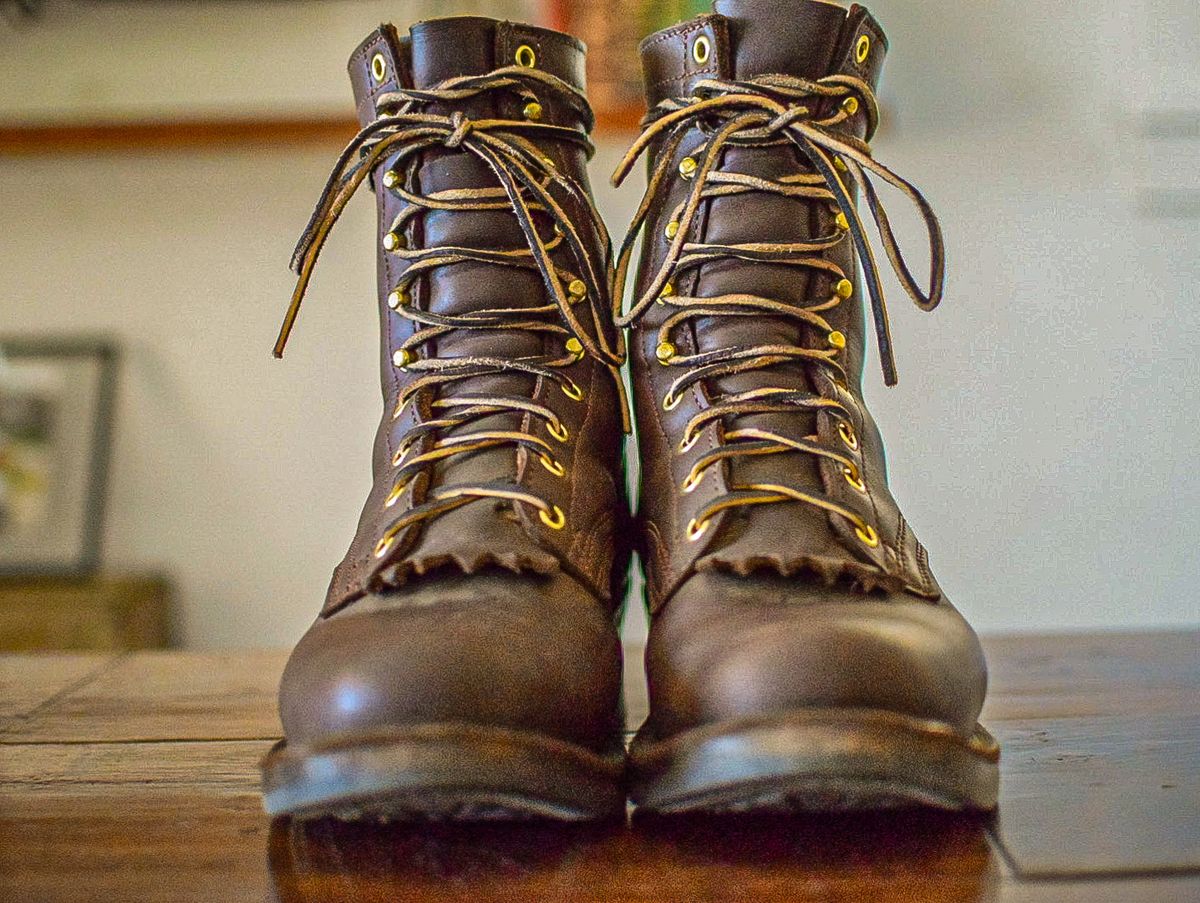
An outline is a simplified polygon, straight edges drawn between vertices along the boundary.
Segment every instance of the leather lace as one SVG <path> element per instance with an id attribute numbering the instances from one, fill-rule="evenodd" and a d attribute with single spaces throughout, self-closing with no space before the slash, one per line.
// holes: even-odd
<path id="1" fill-rule="evenodd" d="M 692 97 L 667 99 L 648 113 L 643 130 L 612 176 L 619 185 L 641 154 L 661 138 L 646 191 L 617 258 L 613 297 L 622 298 L 636 238 L 668 189 L 676 154 L 698 125 L 704 137 L 698 147 L 688 150 L 693 184 L 685 199 L 670 212 L 669 243 L 663 261 L 619 323 L 634 324 L 656 301 L 671 309 L 658 334 L 660 362 L 683 371 L 670 385 L 662 404 L 667 410 L 676 406 L 685 390 L 708 379 L 798 363 L 826 368 L 842 384 L 846 373 L 839 357 L 845 338 L 834 332 L 826 316 L 854 291 L 844 272 L 824 255 L 844 241 L 851 241 L 865 279 L 885 382 L 893 386 L 897 379 L 887 313 L 877 262 L 853 198 L 855 186 L 861 189 L 892 267 L 917 307 L 931 311 L 941 301 L 945 250 L 936 216 L 918 189 L 874 159 L 866 141 L 834 130 L 864 105 L 870 135 L 879 117 L 872 87 L 859 78 L 839 74 L 813 81 L 777 74 L 745 80 L 703 79 L 695 83 Z M 712 244 L 691 239 L 692 227 L 704 200 L 761 193 L 828 206 L 839 215 L 835 231 L 805 241 Z M 806 308 L 744 292 L 692 298 L 673 289 L 680 275 L 721 259 L 791 265 L 830 279 L 832 295 Z M 844 447 L 858 449 L 849 410 L 839 401 L 802 389 L 765 386 L 717 397 L 686 424 L 680 451 L 690 448 L 706 425 L 751 413 L 825 412 L 838 418 Z M 814 348 L 790 344 L 752 344 L 681 354 L 669 340 L 675 330 L 700 318 L 755 317 L 787 318 L 829 337 L 829 347 Z M 709 467 L 740 456 L 800 452 L 835 461 L 853 487 L 865 491 L 858 465 L 850 455 L 822 444 L 815 435 L 797 439 L 771 430 L 748 427 L 722 431 L 720 445 L 697 460 L 682 487 L 691 491 Z M 874 528 L 849 508 L 782 484 L 735 485 L 703 507 L 689 527 L 689 538 L 697 539 L 715 515 L 728 508 L 797 500 L 847 518 L 867 546 L 879 543 Z M 929 291 L 923 292 L 904 260 L 885 211 L 867 173 L 881 178 L 910 198 L 926 224 L 930 249 Z M 792 145 L 809 164 L 796 173 L 777 179 L 721 169 L 722 151 L 729 146 L 760 147 Z"/>
<path id="2" fill-rule="evenodd" d="M 450 78 L 429 89 L 400 87 L 375 99 L 377 118 L 359 132 L 340 156 L 293 255 L 292 267 L 299 277 L 273 353 L 281 357 L 322 246 L 351 197 L 385 159 L 391 162 L 379 185 L 407 202 L 390 226 L 385 249 L 408 263 L 389 296 L 388 307 L 414 324 L 414 331 L 394 353 L 394 365 L 417 376 L 400 389 L 392 417 L 397 420 L 418 397 L 428 398 L 436 419 L 419 421 L 402 437 L 393 455 L 394 482 L 384 504 L 391 508 L 420 475 L 436 462 L 506 444 L 524 449 L 553 473 L 563 474 L 549 443 L 528 429 L 469 429 L 474 420 L 501 412 L 524 414 L 524 424 L 540 419 L 557 442 L 568 441 L 567 429 L 552 408 L 529 397 L 494 393 L 455 394 L 451 386 L 466 379 L 518 372 L 558 385 L 568 398 L 581 400 L 584 392 L 565 371 L 587 355 L 607 366 L 621 391 L 618 369 L 624 358 L 624 341 L 612 325 L 617 310 L 602 306 L 609 296 L 608 259 L 594 260 L 573 220 L 552 194 L 555 187 L 579 205 L 608 254 L 609 239 L 599 214 L 584 188 L 560 171 L 534 141 L 539 138 L 571 143 L 593 152 L 587 136 L 593 116 L 582 94 L 571 85 L 543 71 L 513 65 L 482 75 Z M 549 297 L 546 304 L 528 307 L 495 306 L 456 315 L 421 310 L 412 304 L 413 283 L 435 269 L 468 263 L 539 272 Z M 482 498 L 530 504 L 549 527 L 562 528 L 563 511 L 514 481 L 436 486 L 385 527 L 374 552 L 382 558 L 405 529 Z M 404 238 L 416 219 L 433 210 L 469 214 L 507 209 L 515 215 L 528 246 L 512 249 L 453 246 L 408 247 Z M 537 332 L 560 342 L 561 352 L 532 356 L 465 356 L 440 358 L 428 353 L 437 339 L 457 330 Z M 470 118 L 458 109 L 447 114 L 428 112 L 429 105 L 450 106 L 488 94 L 515 95 L 523 104 L 539 103 L 538 92 L 580 115 L 585 130 L 527 120 Z M 496 176 L 497 186 L 421 192 L 416 182 L 423 152 L 440 146 L 476 156 Z M 569 260 L 565 267 L 554 260 L 556 250 Z M 583 305 L 588 326 L 576 314 Z"/>

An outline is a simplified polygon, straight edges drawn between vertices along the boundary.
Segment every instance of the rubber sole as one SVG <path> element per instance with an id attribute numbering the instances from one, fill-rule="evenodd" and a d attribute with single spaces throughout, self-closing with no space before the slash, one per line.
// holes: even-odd
<path id="1" fill-rule="evenodd" d="M 641 810 L 663 814 L 698 812 L 835 812 L 923 806 L 953 811 L 991 811 L 997 803 L 999 744 L 979 725 L 968 739 L 943 724 L 877 710 L 815 710 L 789 713 L 785 716 L 698 728 L 661 741 L 635 740 L 630 751 L 631 797 Z"/>
<path id="2" fill-rule="evenodd" d="M 553 819 L 572 821 L 599 820 L 623 816 L 625 809 L 623 749 L 602 756 L 577 745 L 539 735 L 500 728 L 453 724 L 435 724 L 340 737 L 328 742 L 292 746 L 281 740 L 262 761 L 264 808 L 270 816 L 288 815 L 298 819 L 329 817 L 358 821 Z"/>

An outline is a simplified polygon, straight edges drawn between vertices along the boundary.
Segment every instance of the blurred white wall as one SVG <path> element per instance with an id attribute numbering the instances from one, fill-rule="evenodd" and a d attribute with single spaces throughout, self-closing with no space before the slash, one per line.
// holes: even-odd
<path id="1" fill-rule="evenodd" d="M 867 394 L 888 442 L 894 489 L 930 553 L 943 587 L 976 625 L 986 630 L 1165 625 L 1199 622 L 1200 534 L 1200 366 L 1200 223 L 1193 203 L 1200 189 L 1199 136 L 1186 137 L 1200 106 L 1196 46 L 1200 14 L 1190 0 L 1148 0 L 1107 11 L 1087 2 L 951 4 L 882 0 L 874 6 L 892 41 L 883 97 L 891 122 L 876 142 L 876 156 L 921 186 L 943 218 L 950 268 L 946 303 L 933 315 L 921 314 L 894 287 L 890 297 L 901 382 L 889 391 L 869 369 Z M 317 612 L 332 567 L 344 552 L 368 485 L 369 442 L 378 416 L 370 200 L 355 202 L 326 250 L 286 359 L 274 362 L 268 352 L 292 284 L 286 261 L 337 148 L 290 150 L 0 160 L 0 332 L 97 331 L 118 336 L 125 346 L 107 560 L 111 568 L 164 568 L 180 582 L 182 639 L 197 648 L 290 643 Z M 343 60 L 387 5 L 355 4 L 305 4 L 303 33 L 270 37 L 299 54 L 312 47 L 311 84 L 349 108 Z M 257 71 L 251 41 L 235 42 L 240 4 L 188 6 L 189 29 L 220 28 L 233 49 L 202 73 L 177 71 L 184 53 L 155 62 L 189 82 Z M 626 138 L 603 140 L 592 175 L 614 232 L 619 234 L 641 192 L 637 183 L 615 193 L 605 183 Z M 0 31 L 0 111 L 20 107 L 11 74 L 31 66 L 19 33 Z M 126 60 L 96 35 L 95 66 L 121 68 Z M 1145 112 L 1181 125 L 1176 138 L 1153 137 Z M 44 27 L 77 40 L 80 23 L 52 17 Z M 142 6 L 117 5 L 131 23 Z"/>

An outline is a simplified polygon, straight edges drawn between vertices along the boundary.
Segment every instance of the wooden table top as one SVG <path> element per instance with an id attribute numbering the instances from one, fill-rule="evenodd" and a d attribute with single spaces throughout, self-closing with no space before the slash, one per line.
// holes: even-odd
<path id="1" fill-rule="evenodd" d="M 280 733 L 273 699 L 285 652 L 139 653 L 117 656 L 60 655 L 0 657 L 0 900 L 24 903 L 174 901 L 311 903 L 315 901 L 716 901 L 954 901 L 1090 903 L 1200 901 L 1200 632 L 1133 635 L 1005 637 L 986 641 L 993 681 L 985 721 L 1003 743 L 1001 808 L 993 820 L 910 812 L 857 817 L 698 819 L 598 828 L 499 825 L 470 827 L 269 823 L 259 806 L 257 761 Z M 631 722 L 641 719 L 645 704 L 636 653 L 628 664 Z"/>

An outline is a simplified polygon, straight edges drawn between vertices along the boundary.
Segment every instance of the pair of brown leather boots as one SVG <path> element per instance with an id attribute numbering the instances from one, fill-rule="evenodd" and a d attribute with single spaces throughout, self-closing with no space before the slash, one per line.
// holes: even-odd
<path id="1" fill-rule="evenodd" d="M 292 654 L 279 700 L 286 738 L 264 762 L 265 804 L 270 814 L 383 818 L 606 817 L 623 813 L 627 797 L 649 811 L 828 810 L 914 804 L 987 810 L 996 804 L 998 746 L 977 723 L 986 687 L 985 665 L 976 635 L 945 597 L 887 487 L 882 440 L 860 396 L 867 296 L 886 382 L 896 380 L 877 258 L 855 200 L 865 198 L 891 266 L 921 308 L 936 306 L 942 286 L 942 246 L 935 217 L 918 191 L 873 158 L 867 142 L 879 121 L 875 87 L 888 43 L 869 12 L 816 0 L 716 0 L 715 12 L 650 36 L 640 47 L 650 114 L 615 178 L 647 156 L 649 188 L 615 260 L 586 178 L 592 115 L 584 95 L 584 45 L 565 33 L 476 17 L 424 21 L 404 36 L 384 25 L 358 48 L 349 64 L 362 131 L 341 157 L 292 261 L 301 279 L 276 350 L 280 353 L 320 248 L 349 198 L 366 182 L 377 197 L 383 417 L 374 445 L 374 484 L 346 558 L 336 569 L 323 611 Z M 636 548 L 647 571 L 649 718 L 625 750 L 619 630 L 630 553 Z M 928 225 L 932 264 L 927 295 L 905 265 L 871 179 L 886 182 L 912 200 Z M 638 516 L 628 514 L 622 453 L 631 420 L 637 427 L 642 477 Z M 638 236 L 642 238 L 631 302 L 621 303 Z M 631 401 L 621 371 L 628 356 Z"/>

